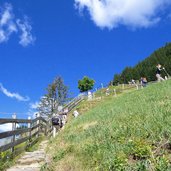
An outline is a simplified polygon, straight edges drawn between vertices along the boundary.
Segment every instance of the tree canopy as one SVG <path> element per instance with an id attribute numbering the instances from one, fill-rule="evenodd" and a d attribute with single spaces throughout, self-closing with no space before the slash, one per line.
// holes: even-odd
<path id="1" fill-rule="evenodd" d="M 146 77 L 148 81 L 152 81 L 156 80 L 156 65 L 159 64 L 160 64 L 166 68 L 166 69 L 170 76 L 171 74 L 171 43 L 168 43 L 164 46 L 157 50 L 152 54 L 144 60 L 140 62 L 136 65 L 133 67 L 127 67 L 119 74 L 115 74 L 113 80 L 113 85 L 117 85 L 119 83 L 128 83 L 131 79 L 138 80 L 142 77 Z M 168 75 L 164 72 L 161 74 L 164 76 Z"/>
<path id="2" fill-rule="evenodd" d="M 38 110 L 41 116 L 45 117 L 49 117 L 53 115 L 53 114 L 57 112 L 59 106 L 63 105 L 67 100 L 68 98 L 68 87 L 65 85 L 63 80 L 62 77 L 58 76 L 59 77 L 56 77 L 52 83 L 48 85 L 47 90 L 46 88 L 47 92 L 40 100 L 40 101 L 39 105 Z"/>
<path id="3" fill-rule="evenodd" d="M 95 81 L 92 79 L 86 76 L 84 76 L 83 79 L 78 81 L 78 87 L 80 90 L 80 92 L 85 92 L 89 90 L 93 89 L 93 88 Z"/>

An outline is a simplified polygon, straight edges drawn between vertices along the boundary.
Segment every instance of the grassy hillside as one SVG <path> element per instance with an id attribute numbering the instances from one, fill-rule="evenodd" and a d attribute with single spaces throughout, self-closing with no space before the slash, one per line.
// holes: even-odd
<path id="1" fill-rule="evenodd" d="M 109 171 L 107 170 L 116 171 L 140 171 L 151 170 L 164 171 L 171 170 L 170 164 L 171 160 L 171 79 L 169 81 L 148 86 L 147 88 L 141 90 L 129 92 L 122 94 L 117 97 L 112 97 L 106 98 L 101 101 L 90 106 L 90 102 L 85 102 L 80 106 L 81 108 L 92 107 L 88 110 L 83 110 L 82 115 L 75 119 L 71 120 L 55 139 L 50 142 L 48 149 L 49 154 L 52 156 L 52 161 L 51 170 L 70 171 L 70 170 L 77 171 Z"/>

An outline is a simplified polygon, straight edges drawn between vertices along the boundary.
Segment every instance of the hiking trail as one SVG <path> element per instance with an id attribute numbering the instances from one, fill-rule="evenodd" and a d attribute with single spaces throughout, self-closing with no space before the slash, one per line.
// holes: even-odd
<path id="1" fill-rule="evenodd" d="M 47 146 L 48 142 L 48 140 L 44 140 L 46 141 L 42 141 L 39 146 L 38 150 L 31 152 L 25 152 L 23 156 L 19 159 L 17 160 L 15 165 L 8 169 L 6 170 L 9 171 L 24 171 L 22 170 L 27 171 L 40 171 L 42 165 L 43 165 L 49 162 L 49 159 L 47 155 L 46 154 L 45 150 Z"/>

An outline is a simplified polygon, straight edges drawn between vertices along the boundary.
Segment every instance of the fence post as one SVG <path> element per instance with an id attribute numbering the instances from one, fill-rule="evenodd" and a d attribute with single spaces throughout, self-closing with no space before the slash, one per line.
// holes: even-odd
<path id="1" fill-rule="evenodd" d="M 52 122 L 53 121 L 49 120 L 49 130 L 48 131 L 51 136 L 54 136 L 51 134 L 53 130 Z M 50 133 L 49 131 L 50 129 Z"/>
<path id="2" fill-rule="evenodd" d="M 95 99 L 95 92 L 93 92 L 93 99 Z"/>
<path id="3" fill-rule="evenodd" d="M 47 136 L 48 127 L 49 125 L 49 121 L 47 120 L 46 124 L 44 130 L 45 128 L 44 133 L 44 135 Z"/>
<path id="4" fill-rule="evenodd" d="M 30 129 L 29 134 L 29 140 L 31 140 L 31 123 L 28 123 L 28 128 Z M 28 120 L 31 120 L 31 117 L 29 115 Z"/>
<path id="5" fill-rule="evenodd" d="M 39 137 L 40 131 L 40 127 L 38 126 L 37 131 L 38 131 L 37 137 Z M 40 115 L 39 114 L 38 112 L 36 115 L 36 118 L 39 118 Z M 37 121 L 37 126 L 38 124 L 39 126 L 40 120 L 39 119 Z"/>
<path id="6" fill-rule="evenodd" d="M 101 98 L 102 100 L 102 91 L 100 91 Z"/>
<path id="7" fill-rule="evenodd" d="M 46 125 L 44 135 L 47 136 L 47 129 L 48 125 Z"/>
<path id="8" fill-rule="evenodd" d="M 53 126 L 53 135 L 54 139 L 56 135 L 56 128 L 57 127 Z"/>
<path id="9" fill-rule="evenodd" d="M 117 96 L 116 91 L 116 89 L 114 89 L 114 96 L 116 97 Z"/>
<path id="10" fill-rule="evenodd" d="M 139 88 L 137 84 L 136 83 L 136 88 L 138 91 Z"/>
<path id="11" fill-rule="evenodd" d="M 144 88 L 142 84 L 140 86 L 142 90 Z"/>
<path id="12" fill-rule="evenodd" d="M 125 86 L 126 85 L 122 84 L 122 88 L 124 91 Z"/>
<path id="13" fill-rule="evenodd" d="M 16 122 L 13 122 L 12 125 L 12 130 L 13 132 L 16 128 Z M 13 135 L 12 140 L 13 144 L 15 141 L 15 135 Z M 13 119 L 16 119 L 16 115 L 15 112 L 12 116 Z M 14 152 L 15 148 L 16 147 L 12 147 L 11 151 L 12 149 L 12 154 Z"/>

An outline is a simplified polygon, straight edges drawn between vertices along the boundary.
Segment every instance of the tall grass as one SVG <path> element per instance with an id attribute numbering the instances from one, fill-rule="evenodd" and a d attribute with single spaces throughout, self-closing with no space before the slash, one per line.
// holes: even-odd
<path id="1" fill-rule="evenodd" d="M 64 171 L 62 170 L 87 171 L 89 170 L 94 171 L 109 171 L 107 170 L 116 171 L 139 171 L 153 170 L 162 171 L 171 170 L 170 164 L 171 160 L 171 81 L 151 85 L 141 90 L 129 92 L 114 98 L 107 98 L 100 103 L 95 107 L 69 122 L 63 131 L 59 135 L 59 136 L 50 143 L 48 150 L 52 157 L 53 163 L 52 161 L 53 170 L 57 170 Z"/>

